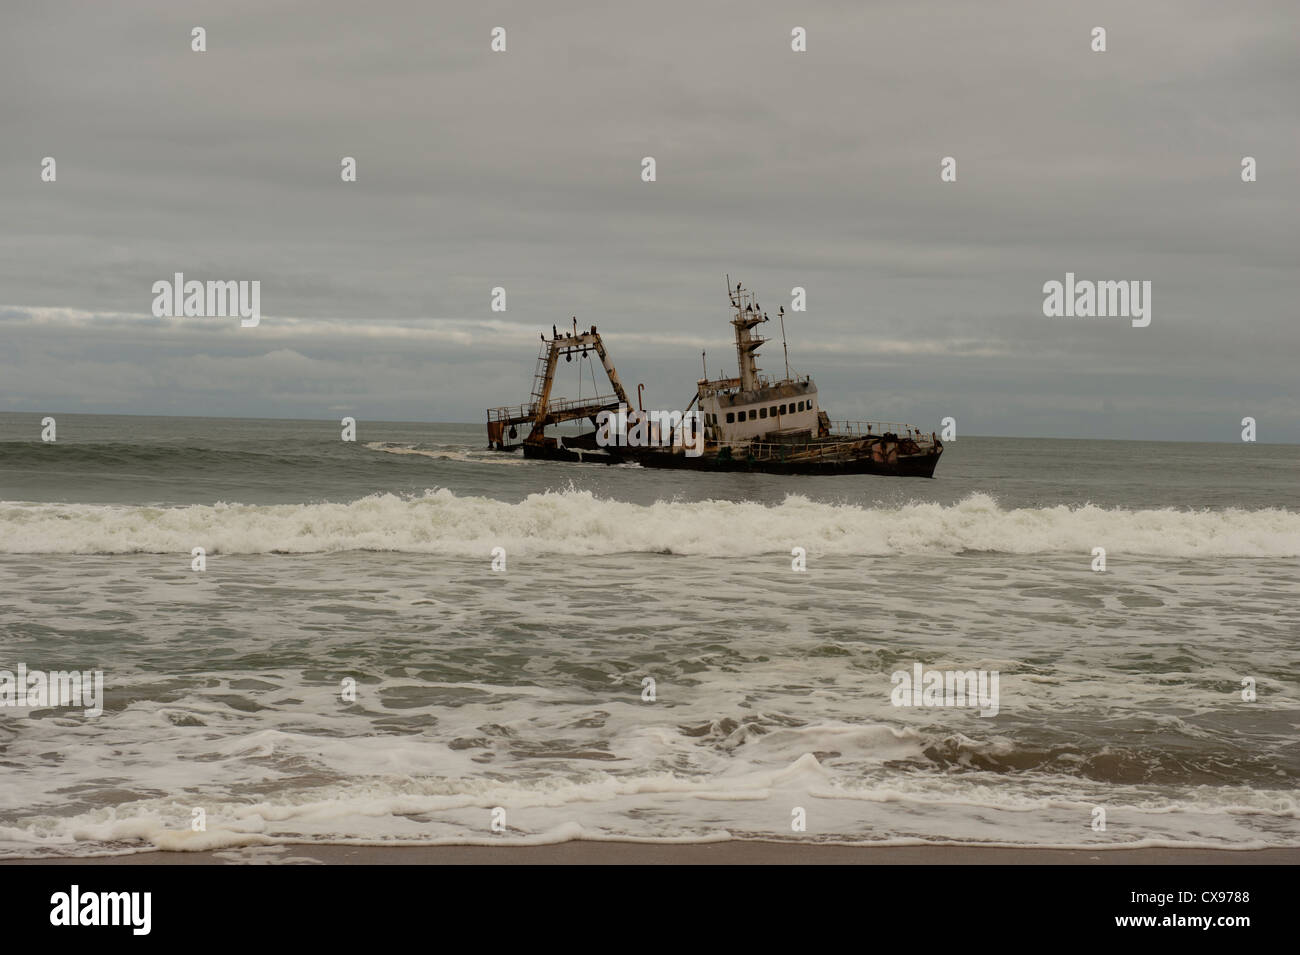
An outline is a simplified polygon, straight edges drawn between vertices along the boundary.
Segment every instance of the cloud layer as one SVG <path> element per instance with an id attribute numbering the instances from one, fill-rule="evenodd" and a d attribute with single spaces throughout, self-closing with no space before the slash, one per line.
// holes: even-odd
<path id="1" fill-rule="evenodd" d="M 787 319 L 794 369 L 814 375 L 836 415 L 910 419 L 931 427 L 950 413 L 971 433 L 1235 440 L 1243 415 L 1259 418 L 1262 440 L 1299 440 L 1297 291 L 1299 11 L 1293 4 L 1104 3 L 1077 10 L 1039 3 L 661 4 L 635 8 L 563 3 L 465 5 L 235 2 L 212 5 L 30 3 L 7 12 L 0 60 L 0 409 L 328 417 L 341 408 L 369 418 L 480 420 L 483 407 L 526 399 L 537 332 L 576 317 L 606 333 L 619 370 L 664 406 L 686 403 L 706 348 L 711 373 L 732 367 L 722 275 L 744 280 L 772 313 L 796 285 L 808 288 L 809 311 Z M 152 283 L 179 270 L 194 278 L 261 280 L 263 323 L 253 330 L 217 319 L 157 320 L 149 316 Z M 1071 270 L 1083 278 L 1151 280 L 1153 325 L 1043 318 L 1041 286 Z M 957 157 L 958 182 L 939 182 L 940 157 Z M 207 28 L 208 53 L 190 52 L 190 27 Z M 491 27 L 507 28 L 508 52 L 488 51 Z M 1240 159 L 1257 157 L 1259 182 L 1241 183 Z M 790 29 L 808 29 L 808 53 L 789 51 Z M 1088 49 L 1094 25 L 1108 28 L 1108 52 Z M 341 157 L 357 157 L 358 182 L 340 181 Z M 492 287 L 508 289 L 508 312 L 489 311 Z M 41 157 L 56 157 L 58 182 L 40 182 Z M 658 182 L 640 181 L 641 157 L 656 157 Z M 768 371 L 781 370 L 779 341 L 763 357 Z"/>

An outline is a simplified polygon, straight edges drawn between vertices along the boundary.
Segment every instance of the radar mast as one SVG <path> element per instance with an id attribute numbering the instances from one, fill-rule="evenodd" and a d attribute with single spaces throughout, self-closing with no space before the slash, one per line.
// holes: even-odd
<path id="1" fill-rule="evenodd" d="M 751 330 L 769 320 L 760 310 L 753 294 L 739 283 L 732 289 L 727 276 L 728 294 L 737 316 L 730 322 L 735 329 L 736 343 L 741 391 L 747 392 L 758 389 L 760 385 L 758 373 L 761 369 L 755 363 L 759 347 L 768 340 L 754 335 Z"/>

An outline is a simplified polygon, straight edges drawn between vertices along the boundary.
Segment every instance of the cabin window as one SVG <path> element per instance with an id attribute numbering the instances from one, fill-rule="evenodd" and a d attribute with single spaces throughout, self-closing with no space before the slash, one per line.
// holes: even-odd
<path id="1" fill-rule="evenodd" d="M 754 409 L 750 409 L 748 412 L 748 416 L 749 420 L 757 420 L 757 411 Z"/>
<path id="2" fill-rule="evenodd" d="M 764 419 L 768 417 L 768 411 L 767 407 L 762 407 L 759 412 L 759 417 Z"/>
<path id="3" fill-rule="evenodd" d="M 787 406 L 783 404 L 779 405 L 778 414 L 782 415 L 786 414 L 787 410 Z"/>
<path id="4" fill-rule="evenodd" d="M 726 415 L 726 423 L 734 423 L 735 419 L 735 412 L 728 412 Z"/>
<path id="5" fill-rule="evenodd" d="M 804 410 L 804 402 L 800 401 L 797 406 L 797 410 L 801 412 Z"/>

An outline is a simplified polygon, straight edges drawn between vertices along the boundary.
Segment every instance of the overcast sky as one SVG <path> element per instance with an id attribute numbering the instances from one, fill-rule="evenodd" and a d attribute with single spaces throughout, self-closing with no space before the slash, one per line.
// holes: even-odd
<path id="1" fill-rule="evenodd" d="M 456 421 L 482 421 L 484 407 L 527 400 L 540 329 L 597 323 L 626 383 L 646 382 L 648 407 L 680 408 L 690 399 L 706 348 L 710 373 L 735 373 L 723 273 L 752 287 L 770 313 L 805 286 L 809 310 L 786 319 L 793 371 L 814 374 L 831 417 L 912 420 L 931 430 L 951 414 L 964 434 L 1238 441 L 1242 417 L 1256 417 L 1261 441 L 1300 441 L 1300 241 L 1300 4 L 1238 2 L 664 2 L 633 4 L 542 2 L 5 2 L 0 9 L 0 410 Z M 256 329 L 222 318 L 153 318 L 153 283 L 179 271 L 191 279 L 260 280 L 263 320 Z M 1082 279 L 1151 281 L 1153 320 L 1045 318 L 1042 285 L 1070 271 Z M 776 326 L 759 365 L 784 372 Z M 1241 182 L 1242 156 L 1257 158 L 1258 182 Z M 340 180 L 341 157 L 357 158 L 358 182 Z M 942 157 L 957 158 L 957 182 L 940 182 Z M 207 29 L 207 53 L 191 52 L 191 27 Z M 575 366 L 566 366 L 557 391 L 577 394 Z M 508 311 L 490 311 L 492 287 L 507 289 Z M 491 29 L 506 28 L 507 52 L 490 52 Z M 656 157 L 657 182 L 641 181 L 642 156 Z M 807 29 L 807 53 L 790 50 L 792 28 Z M 1092 52 L 1092 27 L 1107 28 L 1107 52 Z M 40 181 L 44 156 L 56 158 L 57 181 Z"/>

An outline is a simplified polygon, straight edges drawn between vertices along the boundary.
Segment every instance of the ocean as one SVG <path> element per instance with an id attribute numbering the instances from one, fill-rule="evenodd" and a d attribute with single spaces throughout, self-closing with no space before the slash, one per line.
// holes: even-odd
<path id="1" fill-rule="evenodd" d="M 80 856 L 287 844 L 536 844 L 579 838 L 676 842 L 752 839 L 861 844 L 1247 848 L 1300 846 L 1300 446 L 960 437 L 948 445 L 933 480 L 692 473 L 544 462 L 488 451 L 482 425 L 359 422 L 356 443 L 342 442 L 338 422 L 57 415 L 57 442 L 41 442 L 41 414 L 0 414 L 0 671 L 103 671 L 102 715 L 86 716 L 83 706 L 0 706 L 0 857 Z M 994 707 L 900 691 L 917 671 L 975 673 L 997 692 Z"/>

